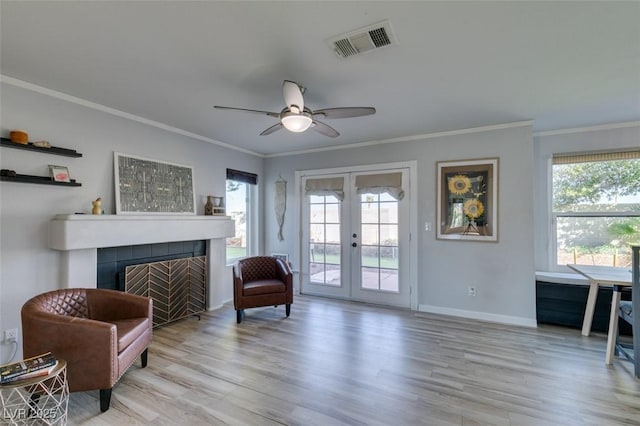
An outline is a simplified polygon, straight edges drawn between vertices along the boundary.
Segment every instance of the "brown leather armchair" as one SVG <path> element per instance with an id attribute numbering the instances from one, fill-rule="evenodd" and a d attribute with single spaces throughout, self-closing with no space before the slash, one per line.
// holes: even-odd
<path id="1" fill-rule="evenodd" d="M 113 290 L 76 288 L 56 290 L 33 297 L 24 304 L 21 311 L 23 339 L 23 355 L 27 357 L 50 351 L 57 358 L 67 361 L 67 375 L 70 392 L 100 389 L 100 406 L 102 413 L 109 409 L 112 389 L 115 384 L 140 354 L 143 369 L 147 363 L 147 349 L 152 339 L 152 299 Z"/>
<path id="2" fill-rule="evenodd" d="M 293 296 L 292 272 L 288 264 L 281 259 L 269 256 L 256 256 L 239 260 L 233 265 L 234 288 L 234 307 L 237 313 L 237 323 L 241 323 L 244 309 L 249 308 L 284 304 L 286 308 L 286 316 L 289 317 Z"/>

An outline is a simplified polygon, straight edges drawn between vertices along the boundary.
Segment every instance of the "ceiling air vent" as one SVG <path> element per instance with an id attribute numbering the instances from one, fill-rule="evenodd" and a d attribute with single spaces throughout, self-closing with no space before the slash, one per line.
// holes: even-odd
<path id="1" fill-rule="evenodd" d="M 385 21 L 344 34 L 333 37 L 327 41 L 339 57 L 344 58 L 357 55 L 363 53 L 394 44 L 395 42 L 389 21 Z"/>

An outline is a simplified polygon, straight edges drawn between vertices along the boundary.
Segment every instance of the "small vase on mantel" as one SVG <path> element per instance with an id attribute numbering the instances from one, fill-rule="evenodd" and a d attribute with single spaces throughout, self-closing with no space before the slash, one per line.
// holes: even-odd
<path id="1" fill-rule="evenodd" d="M 209 195 L 208 197 L 207 195 L 207 200 L 205 204 L 205 210 L 204 214 L 207 215 L 213 215 L 213 203 L 212 199 L 213 197 Z"/>

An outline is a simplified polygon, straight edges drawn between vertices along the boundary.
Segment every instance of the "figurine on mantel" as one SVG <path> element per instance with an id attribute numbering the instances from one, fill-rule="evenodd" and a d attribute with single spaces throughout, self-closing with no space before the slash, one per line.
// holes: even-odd
<path id="1" fill-rule="evenodd" d="M 213 206 L 212 196 L 208 195 L 207 198 L 207 202 L 206 200 L 204 214 L 207 215 L 213 215 L 213 210 L 214 204 Z"/>
<path id="2" fill-rule="evenodd" d="M 100 196 L 96 200 L 92 201 L 92 206 L 93 206 L 92 210 L 92 214 L 97 215 L 101 214 L 102 212 L 101 202 L 102 203 Z"/>

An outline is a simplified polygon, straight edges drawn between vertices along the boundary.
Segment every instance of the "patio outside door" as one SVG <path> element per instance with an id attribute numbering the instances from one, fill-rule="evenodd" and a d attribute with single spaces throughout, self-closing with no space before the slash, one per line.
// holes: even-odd
<path id="1" fill-rule="evenodd" d="M 331 190 L 311 191 L 304 197 L 302 213 L 302 281 L 301 290 L 303 294 L 320 295 L 401 307 L 410 307 L 409 268 L 409 191 L 401 191 L 409 187 L 409 174 L 407 169 L 398 169 L 304 177 L 302 181 L 303 188 L 321 183 L 323 179 L 332 181 Z M 398 182 L 395 186 L 385 189 L 387 182 Z"/>

